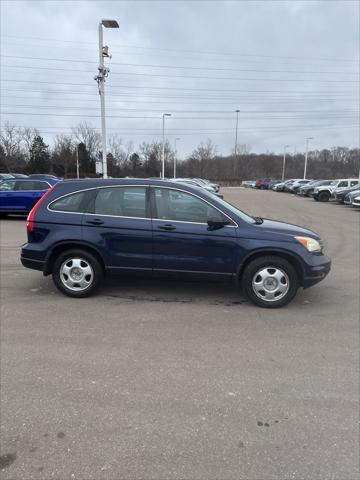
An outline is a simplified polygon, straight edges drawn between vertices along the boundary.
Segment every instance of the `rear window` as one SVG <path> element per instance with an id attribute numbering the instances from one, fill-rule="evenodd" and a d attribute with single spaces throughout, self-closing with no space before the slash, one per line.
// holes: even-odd
<path id="1" fill-rule="evenodd" d="M 79 192 L 68 195 L 58 199 L 53 202 L 49 205 L 49 209 L 54 211 L 58 211 L 74 213 L 83 213 L 86 211 L 87 203 L 86 199 L 88 192 L 84 191 L 83 192 Z"/>

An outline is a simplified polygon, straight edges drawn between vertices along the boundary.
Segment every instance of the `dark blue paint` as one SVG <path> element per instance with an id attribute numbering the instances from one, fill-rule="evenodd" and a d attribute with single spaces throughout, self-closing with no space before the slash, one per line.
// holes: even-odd
<path id="1" fill-rule="evenodd" d="M 211 194 L 195 187 L 156 180 L 114 179 L 105 179 L 61 181 L 49 194 L 36 212 L 34 232 L 29 234 L 28 243 L 22 247 L 21 259 L 24 266 L 51 273 L 51 256 L 54 249 L 65 246 L 90 248 L 100 256 L 107 272 L 135 271 L 160 273 L 172 273 L 195 276 L 221 278 L 238 278 L 245 263 L 255 255 L 280 254 L 292 260 L 297 269 L 301 284 L 306 287 L 321 281 L 330 270 L 330 259 L 322 253 L 310 253 L 293 237 L 296 235 L 319 238 L 317 234 L 308 229 L 272 220 L 266 220 L 260 225 L 245 220 Z M 113 185 L 147 185 L 147 218 L 125 218 L 91 214 L 91 207 L 83 214 L 55 212 L 47 209 L 48 205 L 56 199 L 66 194 L 78 191 Z M 233 225 L 217 229 L 213 229 L 206 224 L 185 223 L 166 220 L 151 219 L 154 205 L 151 193 L 153 186 L 162 186 L 183 190 L 196 195 L 219 209 L 232 220 Z M 167 225 L 171 227 L 167 231 L 162 228 Z M 96 190 L 92 190 L 89 195 L 93 195 Z"/>

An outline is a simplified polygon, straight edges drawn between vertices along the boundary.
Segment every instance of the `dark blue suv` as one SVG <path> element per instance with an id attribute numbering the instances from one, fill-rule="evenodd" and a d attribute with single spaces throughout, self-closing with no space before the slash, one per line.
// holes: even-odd
<path id="1" fill-rule="evenodd" d="M 322 280 L 330 270 L 330 259 L 323 254 L 321 242 L 317 234 L 304 228 L 272 220 L 251 217 L 218 197 L 199 188 L 177 183 L 158 180 L 118 179 L 105 180 L 63 180 L 45 194 L 30 213 L 28 219 L 28 242 L 22 247 L 21 262 L 26 267 L 42 271 L 45 275 L 52 274 L 55 284 L 61 292 L 72 297 L 86 297 L 101 285 L 104 275 L 115 273 L 129 273 L 173 275 L 201 279 L 232 279 L 240 282 L 247 296 L 258 306 L 273 308 L 285 305 L 294 297 L 299 287 L 308 287 Z"/>

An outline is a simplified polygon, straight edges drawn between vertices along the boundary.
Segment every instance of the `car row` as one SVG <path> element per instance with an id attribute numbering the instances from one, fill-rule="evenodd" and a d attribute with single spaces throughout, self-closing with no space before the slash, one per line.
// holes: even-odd
<path id="1" fill-rule="evenodd" d="M 284 191 L 306 197 L 313 197 L 314 201 L 325 202 L 333 200 L 340 204 L 358 206 L 358 202 L 357 198 L 360 194 L 360 185 L 359 178 L 351 178 L 347 179 L 325 180 L 292 179 L 276 185 L 273 188 L 274 191 Z"/>
<path id="2" fill-rule="evenodd" d="M 282 181 L 266 178 L 241 182 L 242 186 L 246 188 L 271 189 L 276 192 L 285 192 L 295 194 L 304 197 L 313 197 L 314 201 L 325 202 L 333 200 L 340 204 L 351 205 L 355 207 L 359 207 L 360 185 L 359 178 L 353 178 L 332 180 L 328 179 L 317 179 L 313 180 L 307 179 L 290 179 Z"/>

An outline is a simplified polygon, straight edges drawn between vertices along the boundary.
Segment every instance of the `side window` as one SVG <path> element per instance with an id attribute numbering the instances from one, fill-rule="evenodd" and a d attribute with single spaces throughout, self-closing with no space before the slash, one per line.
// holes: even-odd
<path id="1" fill-rule="evenodd" d="M 36 181 L 38 182 L 33 182 L 35 183 L 34 188 L 34 190 L 48 190 L 50 188 L 48 183 L 44 181 Z"/>
<path id="2" fill-rule="evenodd" d="M 357 180 L 353 181 L 351 181 L 350 185 L 353 186 L 354 186 L 359 184 L 359 181 Z"/>
<path id="3" fill-rule="evenodd" d="M 94 213 L 100 215 L 146 218 L 146 187 L 118 186 L 114 187 L 100 188 L 95 199 Z"/>
<path id="4" fill-rule="evenodd" d="M 14 190 L 15 182 L 4 181 L 0 183 L 0 191 L 10 191 Z"/>
<path id="5" fill-rule="evenodd" d="M 36 191 L 41 191 L 46 190 L 50 188 L 48 183 L 44 181 L 35 181 L 37 180 L 31 181 L 27 181 L 17 180 L 16 183 L 15 190 L 20 191 L 31 191 L 29 190 Z"/>
<path id="6" fill-rule="evenodd" d="M 339 181 L 338 188 L 344 187 L 347 187 L 348 186 L 348 182 L 346 181 L 341 181 L 340 183 Z"/>
<path id="7" fill-rule="evenodd" d="M 215 208 L 210 205 L 206 202 L 191 194 L 177 190 L 161 188 L 154 188 L 155 197 L 155 201 L 157 212 L 157 218 L 159 219 L 197 223 L 207 223 L 209 219 L 217 221 L 228 221 L 228 218 Z"/>
<path id="8" fill-rule="evenodd" d="M 88 192 L 80 192 L 68 195 L 52 202 L 49 206 L 50 210 L 67 212 L 78 213 L 85 213 L 87 205 L 86 198 L 88 196 Z"/>

